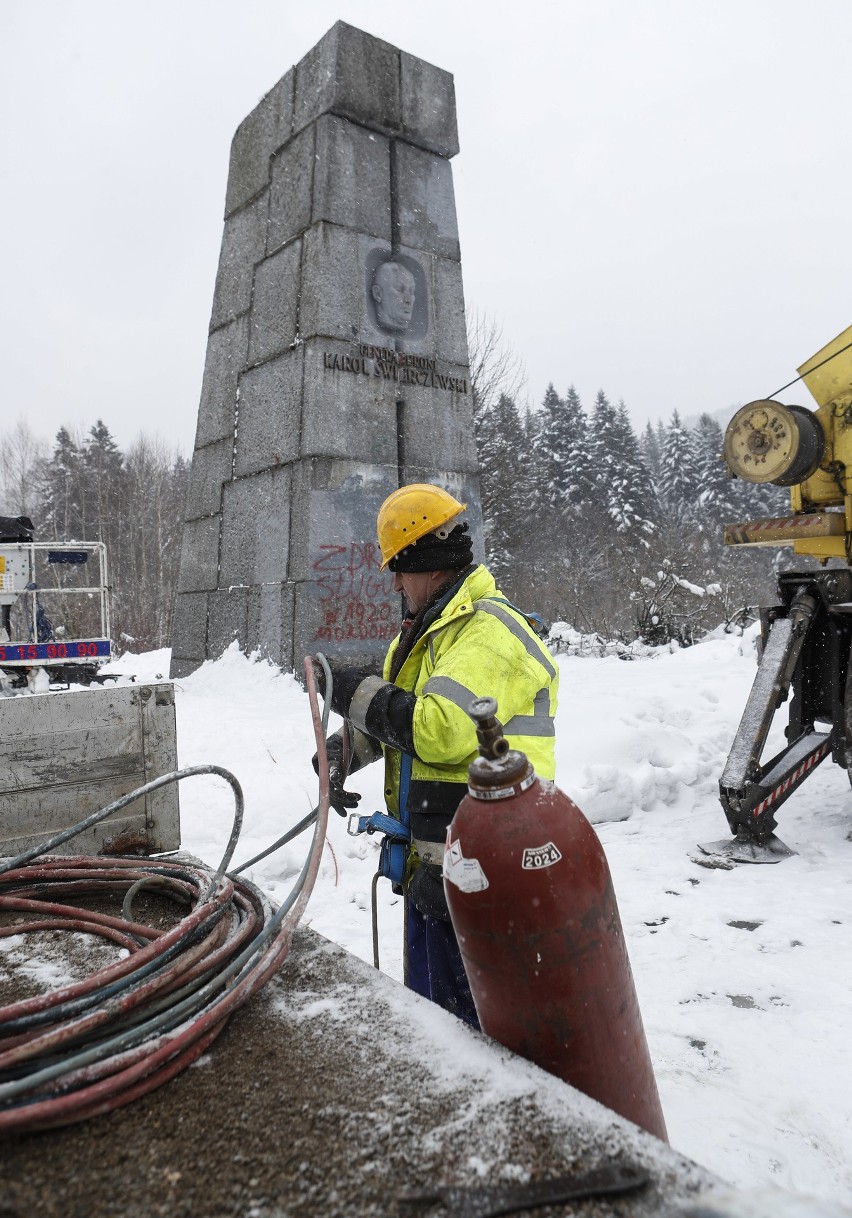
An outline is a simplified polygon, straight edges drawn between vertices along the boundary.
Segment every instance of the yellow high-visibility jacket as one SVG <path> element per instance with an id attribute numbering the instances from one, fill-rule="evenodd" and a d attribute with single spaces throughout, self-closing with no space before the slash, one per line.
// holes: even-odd
<path id="1" fill-rule="evenodd" d="M 466 710 L 475 698 L 488 696 L 497 700 L 497 713 L 512 748 L 525 752 L 539 777 L 554 779 L 554 718 L 557 704 L 558 672 L 554 659 L 521 614 L 503 602 L 491 573 L 481 564 L 473 570 L 411 650 L 394 683 L 416 696 L 412 720 L 414 750 L 409 801 L 412 835 L 415 841 L 443 842 L 448 824 L 466 790 L 468 767 L 478 752 L 476 730 Z M 399 814 L 400 751 L 385 744 L 385 797 L 390 813 Z M 391 645 L 384 666 L 384 678 L 387 682 L 399 637 Z"/>

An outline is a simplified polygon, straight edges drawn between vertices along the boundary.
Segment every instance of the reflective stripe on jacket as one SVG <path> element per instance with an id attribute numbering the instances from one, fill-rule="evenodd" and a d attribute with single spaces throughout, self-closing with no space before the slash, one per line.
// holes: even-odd
<path id="1" fill-rule="evenodd" d="M 413 837 L 429 841 L 443 841 L 447 825 L 466 790 L 468 768 L 478 751 L 475 728 L 466 710 L 474 698 L 488 696 L 497 699 L 498 715 L 511 746 L 524 752 L 541 778 L 554 778 L 554 719 L 557 701 L 558 673 L 555 660 L 519 612 L 498 601 L 501 596 L 491 575 L 482 564 L 473 570 L 437 618 L 413 647 L 394 683 L 417 696 L 413 717 L 414 756 L 409 804 Z M 398 813 L 399 751 L 384 745 L 386 769 L 385 796 L 390 812 Z M 383 676 L 388 681 L 392 660 L 399 638 L 389 648 Z"/>

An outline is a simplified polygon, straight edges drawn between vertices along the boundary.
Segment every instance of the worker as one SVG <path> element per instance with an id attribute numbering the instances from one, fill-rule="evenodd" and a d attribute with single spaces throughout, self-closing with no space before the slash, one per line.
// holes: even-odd
<path id="1" fill-rule="evenodd" d="M 328 741 L 332 807 L 345 816 L 361 797 L 344 789 L 343 730 L 350 734 L 350 774 L 384 753 L 386 807 L 393 817 L 406 810 L 412 839 L 405 876 L 407 956 L 405 983 L 411 988 L 478 1028 L 478 1021 L 443 891 L 442 866 L 446 831 L 467 789 L 468 766 L 477 754 L 477 737 L 467 709 L 478 696 L 494 697 L 509 745 L 526 753 L 540 778 L 554 779 L 554 729 L 558 680 L 556 663 L 521 611 L 504 600 L 486 566 L 474 564 L 469 524 L 459 518 L 467 506 L 438 486 L 413 483 L 392 493 L 380 507 L 376 526 L 383 565 L 394 573 L 394 590 L 404 595 L 405 613 L 400 633 L 389 647 L 381 677 L 363 668 L 333 668 L 333 709 L 349 722 Z"/>

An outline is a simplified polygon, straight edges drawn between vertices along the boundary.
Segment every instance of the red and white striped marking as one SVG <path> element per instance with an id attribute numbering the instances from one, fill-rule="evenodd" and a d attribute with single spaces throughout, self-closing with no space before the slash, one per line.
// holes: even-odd
<path id="1" fill-rule="evenodd" d="M 786 518 L 764 518 L 753 521 L 733 524 L 725 526 L 725 539 L 737 543 L 744 544 L 764 534 L 779 534 L 788 531 L 805 532 L 809 530 L 818 530 L 823 524 L 824 514 L 805 514 Z"/>
<path id="2" fill-rule="evenodd" d="M 755 818 L 775 803 L 780 796 L 784 794 L 801 779 L 804 775 L 824 758 L 830 750 L 831 741 L 827 740 L 773 791 L 755 807 L 752 814 Z"/>

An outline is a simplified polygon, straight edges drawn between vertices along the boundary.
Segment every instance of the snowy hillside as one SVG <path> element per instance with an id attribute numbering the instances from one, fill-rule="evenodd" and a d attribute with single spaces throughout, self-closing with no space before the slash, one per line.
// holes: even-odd
<path id="1" fill-rule="evenodd" d="M 558 782 L 596 824 L 610 861 L 672 1145 L 738 1185 L 767 1183 L 848 1203 L 852 1185 L 852 795 L 846 773 L 826 762 L 779 812 L 779 835 L 798 855 L 777 865 L 708 871 L 689 860 L 696 843 L 728 835 L 716 792 L 718 779 L 754 673 L 753 640 L 728 636 L 682 651 L 639 662 L 560 657 L 561 697 L 557 726 Z M 235 861 L 249 857 L 306 814 L 317 798 L 310 760 L 314 747 L 306 697 L 292 677 L 232 651 L 176 685 L 180 764 L 214 762 L 234 770 L 246 792 L 246 829 Z M 346 837 L 345 822 L 332 814 L 323 869 L 305 918 L 316 930 L 371 961 L 370 887 L 378 849 L 371 841 Z M 219 860 L 231 824 L 231 799 L 223 783 L 208 777 L 181 784 L 183 845 L 212 863 Z M 402 905 L 381 882 L 379 916 L 382 969 L 400 978 Z M 287 892 L 306 848 L 298 842 L 257 866 L 252 877 L 278 899 Z M 116 666 L 145 680 L 168 672 L 168 652 L 126 657 Z M 381 807 L 381 771 L 375 766 L 350 784 L 363 793 L 362 811 Z"/>

